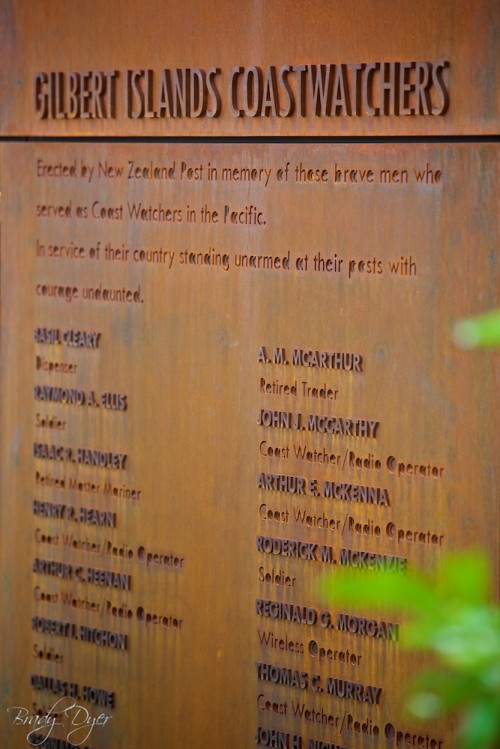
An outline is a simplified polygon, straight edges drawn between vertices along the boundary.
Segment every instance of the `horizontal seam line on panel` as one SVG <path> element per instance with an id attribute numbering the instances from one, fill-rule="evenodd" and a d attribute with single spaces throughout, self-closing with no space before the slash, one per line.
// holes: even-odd
<path id="1" fill-rule="evenodd" d="M 365 143 L 372 144 L 422 143 L 430 144 L 449 143 L 477 143 L 500 142 L 500 135 L 476 135 L 472 136 L 351 136 L 347 137 L 319 136 L 240 136 L 193 136 L 189 137 L 169 136 L 132 137 L 124 136 L 0 136 L 0 142 L 43 143 L 140 143 L 144 144 L 181 143 L 185 144 L 208 143 L 239 144 L 237 143 L 262 144 L 359 144 Z"/>

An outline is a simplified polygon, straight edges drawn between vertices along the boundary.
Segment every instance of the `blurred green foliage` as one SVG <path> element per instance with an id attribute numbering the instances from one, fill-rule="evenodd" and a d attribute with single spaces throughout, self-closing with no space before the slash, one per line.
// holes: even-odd
<path id="1" fill-rule="evenodd" d="M 336 569 L 322 582 L 322 593 L 330 602 L 403 613 L 408 619 L 401 627 L 401 646 L 434 653 L 438 660 L 438 668 L 422 673 L 412 685 L 412 694 L 408 706 L 411 712 L 419 718 L 431 719 L 453 712 L 459 712 L 458 746 L 468 749 L 498 749 L 500 745 L 500 609 L 490 602 L 491 588 L 487 560 L 479 554 L 469 553 L 447 557 L 435 574 L 410 570 L 406 575 Z"/>
<path id="2" fill-rule="evenodd" d="M 463 348 L 470 348 L 496 346 L 500 346 L 500 309 L 494 310 L 478 316 L 463 319 L 455 323 L 453 327 L 453 338 L 456 344 Z"/>
<path id="3" fill-rule="evenodd" d="M 322 580 L 321 592 L 328 602 L 401 613 L 407 618 L 401 629 L 401 646 L 435 655 L 437 667 L 421 673 L 413 683 L 408 708 L 416 717 L 427 720 L 458 712 L 457 742 L 462 749 L 500 749 L 500 608 L 491 601 L 491 585 L 488 561 L 481 554 L 464 553 L 447 556 L 434 574 L 412 570 L 403 575 L 338 568 Z M 454 342 L 461 348 L 500 347 L 500 309 L 456 322 L 452 331 Z"/>

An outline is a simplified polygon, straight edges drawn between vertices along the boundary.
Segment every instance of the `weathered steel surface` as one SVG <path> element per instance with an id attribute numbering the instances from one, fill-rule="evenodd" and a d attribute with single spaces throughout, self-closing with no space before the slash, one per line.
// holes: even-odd
<path id="1" fill-rule="evenodd" d="M 497 134 L 499 113 L 498 50 L 500 14 L 497 0 L 423 0 L 419 3 L 363 0 L 310 1 L 237 2 L 220 0 L 207 4 L 194 0 L 100 2 L 93 0 L 78 5 L 55 0 L 29 2 L 6 0 L 0 6 L 0 42 L 4 63 L 0 69 L 0 132 L 6 135 L 251 136 L 345 136 Z"/>
<path id="2" fill-rule="evenodd" d="M 83 744 L 99 749 L 142 746 L 237 747 L 272 744 L 271 731 L 292 747 L 294 735 L 352 747 L 396 745 L 392 731 L 429 736 L 429 746 L 452 748 L 451 728 L 443 723 L 423 730 L 402 713 L 402 687 L 415 665 L 394 640 L 395 629 L 342 632 L 337 608 L 320 599 L 316 584 L 333 563 L 358 565 L 367 551 L 381 564 L 433 567 L 446 551 L 477 544 L 498 561 L 498 390 L 494 354 L 459 352 L 449 340 L 451 320 L 498 304 L 498 147 L 494 145 L 142 144 L 8 143 L 2 145 L 2 257 L 1 462 L 2 604 L 9 621 L 2 639 L 2 733 L 6 747 L 26 747 L 26 732 L 6 707 L 49 708 L 67 690 L 84 709 L 113 718 L 95 728 Z M 298 605 L 294 622 L 269 601 Z M 52 735 L 71 740 L 68 714 Z M 260 664 L 282 666 L 288 684 L 277 684 L 278 672 Z M 354 727 L 357 720 L 372 730 L 369 740 Z M 101 64 L 99 37 L 92 65 Z M 65 54 L 69 36 L 57 36 Z"/>

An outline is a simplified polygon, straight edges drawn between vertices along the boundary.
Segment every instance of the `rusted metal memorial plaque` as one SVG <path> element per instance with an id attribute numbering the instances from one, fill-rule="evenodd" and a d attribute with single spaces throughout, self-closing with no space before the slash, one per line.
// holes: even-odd
<path id="1" fill-rule="evenodd" d="M 493 201 L 478 178 L 478 163 L 497 171 L 497 149 L 488 146 L 434 145 L 169 145 L 9 144 L 4 150 L 3 181 L 18 187 L 3 192 L 3 316 L 3 453 L 5 599 L 11 621 L 4 689 L 6 702 L 44 710 L 63 695 L 113 719 L 93 731 L 86 744 L 93 747 L 136 746 L 147 737 L 167 735 L 167 746 L 202 746 L 206 733 L 214 737 L 212 746 L 294 745 L 315 740 L 341 746 L 361 746 L 363 732 L 377 746 L 399 745 L 391 731 L 430 735 L 429 746 L 449 746 L 446 727 L 418 729 L 401 713 L 401 686 L 413 665 L 398 645 L 398 622 L 382 622 L 330 608 L 317 592 L 318 579 L 332 565 L 387 565 L 402 575 L 409 566 L 433 566 L 447 550 L 481 543 L 495 557 L 496 504 L 492 468 L 498 448 L 491 356 L 459 352 L 449 341 L 449 320 L 494 301 L 496 220 Z M 7 731 L 13 746 L 22 746 L 27 732 L 12 724 Z"/>
<path id="2" fill-rule="evenodd" d="M 480 547 L 498 570 L 498 357 L 488 351 L 464 352 L 452 344 L 449 330 L 454 319 L 498 306 L 498 143 L 492 140 L 338 142 L 335 127 L 345 135 L 486 135 L 495 132 L 495 95 L 470 85 L 493 70 L 486 32 L 494 4 L 480 4 L 476 68 L 453 67 L 468 21 L 447 8 L 457 34 L 447 45 L 432 37 L 405 46 L 415 15 L 401 13 L 384 57 L 378 20 L 340 2 L 345 24 L 335 25 L 325 9 L 310 15 L 310 39 L 295 5 L 281 55 L 272 32 L 285 3 L 266 8 L 260 27 L 248 2 L 239 9 L 248 26 L 219 50 L 209 33 L 194 33 L 205 51 L 200 57 L 182 43 L 182 4 L 172 3 L 171 43 L 162 74 L 154 23 L 128 48 L 118 37 L 132 33 L 133 3 L 122 3 L 111 34 L 114 56 L 86 40 L 71 54 L 78 23 L 53 1 L 47 7 L 68 32 L 54 51 L 48 30 L 41 30 L 40 53 L 20 59 L 40 11 L 4 14 L 3 37 L 12 56 L 12 71 L 3 68 L 0 158 L 1 341 L 1 503 L 2 612 L 0 735 L 7 747 L 114 749 L 141 747 L 339 749 L 453 748 L 453 721 L 419 724 L 404 711 L 404 687 L 423 661 L 400 648 L 401 620 L 361 608 L 340 607 L 320 594 L 320 581 L 334 567 L 390 569 L 398 576 L 413 568 L 433 569 L 448 551 Z M 328 27 L 334 29 L 340 65 L 327 71 Z M 424 4 L 423 23 L 444 22 L 445 5 Z M 181 81 L 190 79 L 184 113 L 166 109 L 182 105 Z M 183 142 L 133 140 L 167 134 L 185 137 Z M 311 135 L 308 143 L 279 139 L 283 135 Z M 363 39 L 354 36 L 361 17 L 367 21 Z M 252 140 L 221 141 L 227 135 L 257 136 Z M 102 22 L 109 11 L 90 4 Z M 195 143 L 187 135 L 219 136 Z M 266 41 L 259 58 L 254 35 Z"/>

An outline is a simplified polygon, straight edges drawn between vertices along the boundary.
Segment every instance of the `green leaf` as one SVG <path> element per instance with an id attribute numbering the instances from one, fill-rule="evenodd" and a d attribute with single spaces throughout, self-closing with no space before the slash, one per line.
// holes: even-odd
<path id="1" fill-rule="evenodd" d="M 436 606 L 436 599 L 432 588 L 422 575 L 411 573 L 401 575 L 388 573 L 363 571 L 348 569 L 337 569 L 324 577 L 320 586 L 322 596 L 335 603 L 350 604 L 358 606 L 397 611 L 414 612 L 431 609 Z"/>
<path id="2" fill-rule="evenodd" d="M 448 710 L 455 710 L 467 703 L 470 698 L 471 693 L 471 689 L 474 685 L 473 681 L 465 675 L 447 670 L 430 670 L 422 673 L 412 681 L 411 686 L 413 694 L 417 696 L 421 694 L 432 694 L 436 699 L 436 706 L 439 702 L 443 711 Z"/>
<path id="3" fill-rule="evenodd" d="M 443 714 L 445 706 L 439 696 L 433 692 L 424 691 L 420 692 L 417 692 L 408 699 L 408 707 L 410 712 L 418 718 L 424 720 L 430 720 L 438 718 L 439 716 Z"/>
<path id="4" fill-rule="evenodd" d="M 497 749 L 499 745 L 500 727 L 500 719 L 498 709 L 498 705 L 486 702 L 475 705 L 467 711 L 462 722 L 459 733 L 461 745 L 466 749 Z"/>
<path id="5" fill-rule="evenodd" d="M 335 605 L 346 604 L 363 610 L 372 609 L 399 612 L 404 618 L 401 629 L 401 644 L 419 651 L 433 653 L 441 668 L 423 673 L 412 685 L 411 709 L 417 716 L 429 719 L 448 712 L 461 712 L 463 749 L 500 749 L 500 608 L 489 603 L 491 585 L 487 559 L 477 553 L 467 552 L 445 558 L 436 574 L 423 573 L 413 570 L 400 574 L 338 568 L 326 576 L 321 585 L 321 594 Z"/>
<path id="6" fill-rule="evenodd" d="M 461 320 L 454 324 L 452 334 L 454 340 L 457 345 L 463 348 L 469 348 L 493 346 L 500 346 L 500 310 L 495 310 L 478 316 Z"/>
<path id="7" fill-rule="evenodd" d="M 438 578 L 440 594 L 452 603 L 479 605 L 487 602 L 490 591 L 490 577 L 487 559 L 482 555 L 476 552 L 467 552 L 443 558 Z"/>

